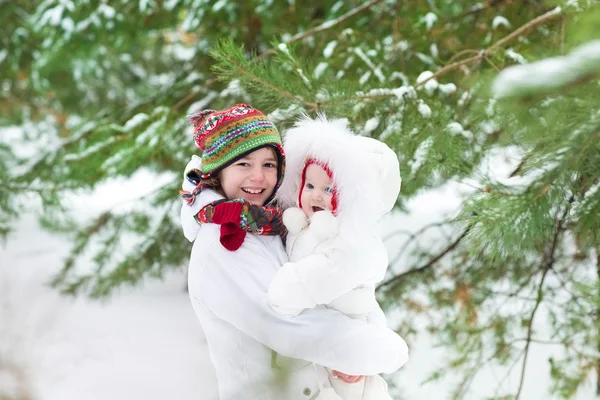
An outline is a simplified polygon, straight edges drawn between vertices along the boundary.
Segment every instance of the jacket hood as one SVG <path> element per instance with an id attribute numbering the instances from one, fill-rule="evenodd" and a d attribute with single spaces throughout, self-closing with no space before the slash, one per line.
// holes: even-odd
<path id="1" fill-rule="evenodd" d="M 303 168 L 308 159 L 313 158 L 327 165 L 332 172 L 337 194 L 337 215 L 341 222 L 375 222 L 392 209 L 398 197 L 401 183 L 399 164 L 396 154 L 384 143 L 372 138 L 357 136 L 350 130 L 346 120 L 328 120 L 326 116 L 320 114 L 315 120 L 305 115 L 293 127 L 284 133 L 284 146 L 287 164 L 285 177 L 276 197 L 284 207 L 296 206 L 301 182 Z"/>

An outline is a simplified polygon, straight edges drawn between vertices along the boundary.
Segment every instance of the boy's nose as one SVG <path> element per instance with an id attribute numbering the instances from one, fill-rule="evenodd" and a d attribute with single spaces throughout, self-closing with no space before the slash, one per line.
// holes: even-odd
<path id="1" fill-rule="evenodd" d="M 251 181 L 255 181 L 259 182 L 263 180 L 264 180 L 264 174 L 261 168 L 257 168 L 252 171 L 250 179 Z"/>

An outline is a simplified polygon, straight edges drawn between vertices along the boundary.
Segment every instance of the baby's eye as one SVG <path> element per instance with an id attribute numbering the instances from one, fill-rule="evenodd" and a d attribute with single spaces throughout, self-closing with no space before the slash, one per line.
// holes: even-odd
<path id="1" fill-rule="evenodd" d="M 331 187 L 327 187 L 326 189 L 325 187 L 325 192 L 328 194 L 332 194 L 333 190 L 333 188 Z"/>
<path id="2" fill-rule="evenodd" d="M 314 189 L 314 187 L 311 183 L 307 183 L 306 186 L 306 188 L 310 189 Z"/>

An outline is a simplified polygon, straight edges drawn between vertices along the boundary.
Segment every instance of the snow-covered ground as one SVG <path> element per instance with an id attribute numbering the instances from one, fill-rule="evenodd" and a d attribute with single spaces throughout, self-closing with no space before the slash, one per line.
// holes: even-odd
<path id="1" fill-rule="evenodd" d="M 104 303 L 83 298 L 73 299 L 62 298 L 44 284 L 61 265 L 70 245 L 64 238 L 41 230 L 32 216 L 25 216 L 0 252 L 0 359 L 12 360 L 25 375 L 16 377 L 30 384 L 36 400 L 154 399 L 203 400 L 216 399 L 216 383 L 202 331 L 195 318 L 184 287 L 185 271 L 173 272 L 163 282 L 149 281 L 140 287 L 119 293 Z M 439 365 L 447 354 L 446 350 L 435 347 L 430 339 L 424 336 L 416 341 L 410 341 L 411 361 L 393 377 L 401 386 L 404 400 L 449 399 L 450 380 L 424 385 L 420 385 L 434 366 Z M 385 219 L 382 230 L 388 232 L 401 225 L 413 231 L 447 213 L 455 212 L 460 202 L 460 192 L 465 190 L 464 185 L 450 184 L 436 191 L 427 192 L 410 203 L 410 215 L 396 214 Z M 534 400 L 550 399 L 546 390 L 549 379 L 547 360 L 554 349 L 534 345 L 530 357 L 525 389 L 521 399 Z M 87 197 L 86 210 L 90 214 L 123 201 L 123 193 L 129 196 L 137 190 L 121 190 L 123 182 L 112 182 L 98 189 L 92 201 Z M 503 374 L 500 370 L 487 368 L 473 386 L 473 392 L 467 399 L 480 400 L 493 393 Z M 0 371 L 0 389 L 16 392 L 15 375 Z M 147 178 L 143 173 L 135 176 L 129 187 L 143 188 Z M 590 383 L 577 399 L 593 399 L 593 387 Z M 516 388 L 518 375 L 514 372 L 505 383 L 505 387 Z M 390 250 L 397 244 L 391 241 Z"/>

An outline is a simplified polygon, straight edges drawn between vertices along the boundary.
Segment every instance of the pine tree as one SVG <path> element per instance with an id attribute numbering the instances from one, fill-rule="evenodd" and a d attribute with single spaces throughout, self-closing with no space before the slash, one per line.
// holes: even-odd
<path id="1" fill-rule="evenodd" d="M 72 233 L 75 224 L 61 212 L 60 195 L 71 190 L 91 189 L 109 178 L 130 176 L 141 168 L 172 176 L 172 182 L 138 201 L 134 210 L 106 212 L 75 232 L 73 250 L 53 284 L 65 293 L 105 297 L 118 288 L 184 265 L 190 250 L 177 225 L 179 174 L 193 150 L 185 114 L 209 106 L 216 109 L 244 101 L 266 112 L 283 131 L 302 112 L 347 118 L 358 133 L 383 140 L 398 152 L 404 183 L 397 207 L 401 212 L 415 196 L 453 182 L 465 182 L 474 187 L 457 217 L 438 222 L 410 235 L 390 269 L 390 277 L 379 287 L 380 300 L 390 309 L 399 309 L 398 331 L 409 338 L 417 332 L 415 320 L 427 320 L 427 331 L 454 354 L 447 364 L 431 371 L 431 381 L 453 370 L 460 376 L 452 398 L 463 398 L 482 367 L 491 363 L 511 370 L 518 365 L 519 386 L 499 389 L 493 398 L 521 398 L 525 370 L 532 345 L 559 345 L 565 356 L 549 360 L 552 380 L 548 390 L 560 398 L 572 398 L 585 382 L 596 381 L 600 395 L 600 135 L 600 113 L 598 47 L 600 6 L 594 1 L 490 1 L 483 3 L 438 0 L 407 2 L 393 0 L 300 2 L 187 0 L 102 2 L 50 0 L 40 3 L 3 4 L 0 61 L 3 89 L 0 99 L 4 123 L 26 124 L 33 140 L 50 136 L 36 160 L 20 160 L 3 147 L 0 168 L 0 229 L 6 232 L 21 210 L 19 200 L 33 189 L 43 205 L 43 222 L 46 227 Z M 486 168 L 492 158 L 508 154 L 519 160 L 508 178 Z M 91 272 L 77 270 L 78 261 L 90 247 L 98 249 L 93 257 L 98 269 Z M 549 57 L 563 67 L 544 79 L 549 64 L 534 63 Z M 430 229 L 444 233 L 436 243 L 423 239 Z M 124 247 L 121 239 L 132 234 L 137 242 Z"/>

